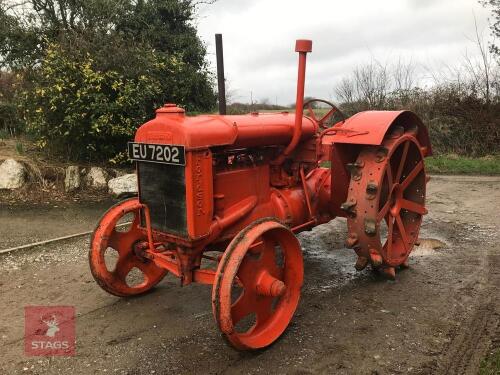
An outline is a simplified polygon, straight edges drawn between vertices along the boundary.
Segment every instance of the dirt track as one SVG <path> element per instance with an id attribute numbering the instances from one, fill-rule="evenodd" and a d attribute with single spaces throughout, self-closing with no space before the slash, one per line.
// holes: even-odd
<path id="1" fill-rule="evenodd" d="M 429 184 L 428 203 L 430 214 L 426 216 L 421 234 L 421 244 L 411 256 L 411 269 L 397 273 L 397 282 L 381 280 L 368 270 L 358 273 L 353 268 L 354 256 L 351 250 L 344 249 L 345 222 L 337 220 L 300 235 L 305 255 L 306 278 L 301 302 L 294 320 L 282 338 L 267 350 L 255 353 L 239 353 L 228 347 L 217 332 L 211 312 L 209 287 L 195 285 L 180 289 L 176 280 L 167 277 L 155 291 L 139 298 L 121 299 L 106 294 L 92 281 L 87 262 L 88 237 L 0 257 L 0 320 L 1 352 L 0 373 L 90 373 L 163 374 L 196 373 L 213 374 L 280 373 L 303 374 L 315 373 L 356 374 L 476 374 L 481 359 L 488 351 L 500 347 L 500 234 L 500 177 L 435 177 Z M 24 357 L 23 352 L 23 309 L 25 305 L 75 305 L 77 310 L 77 356 L 66 358 Z M 88 208 L 79 216 L 80 207 L 46 209 L 42 215 L 39 210 L 0 208 L 1 248 L 92 228 L 103 210 L 102 205 Z M 18 229 L 12 224 L 17 221 L 31 225 Z M 58 212 L 74 212 L 58 221 Z"/>

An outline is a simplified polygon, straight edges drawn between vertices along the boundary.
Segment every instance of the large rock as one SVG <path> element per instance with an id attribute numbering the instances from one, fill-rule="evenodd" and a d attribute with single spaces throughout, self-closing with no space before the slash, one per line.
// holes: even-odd
<path id="1" fill-rule="evenodd" d="M 112 174 L 113 172 L 114 177 L 119 177 L 129 174 L 130 171 L 127 171 L 119 169 L 112 169 Z"/>
<path id="2" fill-rule="evenodd" d="M 26 171 L 24 166 L 20 163 L 13 159 L 7 159 L 2 163 L 0 165 L 0 189 L 17 189 L 22 187 L 26 182 Z"/>
<path id="3" fill-rule="evenodd" d="M 106 171 L 102 168 L 98 167 L 91 167 L 88 173 L 85 178 L 87 186 L 90 187 L 98 189 L 103 189 L 107 187 L 108 175 Z"/>
<path id="4" fill-rule="evenodd" d="M 109 192 L 117 197 L 130 196 L 137 194 L 137 179 L 136 174 L 127 174 L 122 176 L 109 180 L 108 184 Z"/>
<path id="5" fill-rule="evenodd" d="M 65 175 L 65 179 L 64 183 L 66 192 L 72 192 L 80 188 L 81 184 L 80 172 L 80 168 L 77 166 L 70 166 L 66 168 Z"/>

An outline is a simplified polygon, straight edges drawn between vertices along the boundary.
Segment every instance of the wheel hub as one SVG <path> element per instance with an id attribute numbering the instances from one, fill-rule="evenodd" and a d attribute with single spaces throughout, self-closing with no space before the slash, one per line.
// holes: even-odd
<path id="1" fill-rule="evenodd" d="M 261 272 L 257 279 L 256 287 L 255 289 L 258 294 L 264 296 L 274 297 L 278 297 L 282 295 L 286 290 L 286 286 L 284 282 L 272 276 L 267 269 Z"/>

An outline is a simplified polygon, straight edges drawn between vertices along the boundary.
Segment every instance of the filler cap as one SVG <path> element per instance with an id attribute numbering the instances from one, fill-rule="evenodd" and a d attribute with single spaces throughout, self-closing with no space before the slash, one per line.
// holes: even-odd
<path id="1" fill-rule="evenodd" d="M 175 104 L 171 103 L 165 103 L 164 106 L 156 110 L 157 115 L 158 114 L 162 113 L 171 114 L 182 114 L 182 116 L 185 112 L 185 110 L 184 109 L 179 107 Z"/>

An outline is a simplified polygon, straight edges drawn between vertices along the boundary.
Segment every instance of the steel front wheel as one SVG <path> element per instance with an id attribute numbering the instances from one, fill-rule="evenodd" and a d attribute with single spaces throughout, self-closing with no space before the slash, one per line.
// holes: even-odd
<path id="1" fill-rule="evenodd" d="M 147 242 L 147 238 L 139 227 L 140 223 L 140 210 L 142 206 L 136 197 L 119 203 L 108 210 L 101 219 L 91 238 L 89 257 L 90 268 L 93 276 L 102 289 L 111 294 L 122 297 L 136 295 L 144 293 L 156 285 L 166 275 L 167 271 L 155 265 L 152 261 L 141 256 L 141 252 Z M 118 223 L 129 215 L 130 224 L 122 225 Z"/>
<path id="2" fill-rule="evenodd" d="M 241 350 L 256 349 L 268 346 L 281 336 L 289 324 L 298 305 L 303 278 L 303 260 L 299 242 L 289 229 L 274 219 L 261 219 L 242 230 L 231 242 L 224 253 L 218 267 L 212 294 L 212 304 L 214 316 L 220 329 L 232 345 Z"/>

